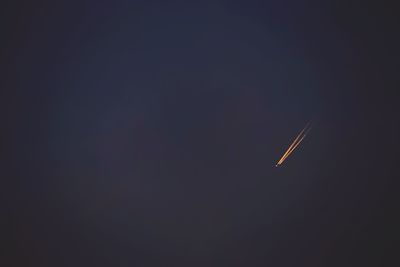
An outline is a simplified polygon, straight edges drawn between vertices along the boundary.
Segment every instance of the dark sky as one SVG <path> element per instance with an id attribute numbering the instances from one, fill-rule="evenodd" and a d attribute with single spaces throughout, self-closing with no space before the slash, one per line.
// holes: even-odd
<path id="1" fill-rule="evenodd" d="M 0 259 L 0 266 L 317 266 L 394 266 L 399 242 L 395 220 L 399 207 L 397 172 L 398 120 L 395 108 L 399 65 L 397 16 L 395 7 L 381 1 L 377 4 L 359 1 L 216 1 L 29 1 L 9 4 L 1 17 L 5 30 L 2 34 L 1 55 L 1 131 L 3 154 L 1 187 L 2 221 L 6 222 L 1 240 L 5 253 Z M 314 124 L 310 134 L 279 169 L 273 166 L 295 136 L 311 119 Z"/>

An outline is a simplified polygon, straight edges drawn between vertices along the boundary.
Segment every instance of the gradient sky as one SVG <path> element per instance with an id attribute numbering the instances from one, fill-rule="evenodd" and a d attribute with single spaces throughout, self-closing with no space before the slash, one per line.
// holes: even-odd
<path id="1" fill-rule="evenodd" d="M 5 24 L 7 28 L 1 54 L 5 66 L 2 70 L 2 124 L 5 148 L 3 199 L 8 234 L 1 245 L 7 248 L 4 266 L 319 266 L 388 266 L 395 258 L 397 198 L 395 179 L 398 121 L 396 117 L 394 91 L 398 84 L 395 74 L 397 44 L 394 8 L 384 4 L 326 1 L 324 5 L 303 1 L 203 1 L 199 3 L 154 1 L 28 1 L 6 9 Z M 295 136 L 312 118 L 314 127 L 295 152 L 277 169 L 275 164 Z"/>

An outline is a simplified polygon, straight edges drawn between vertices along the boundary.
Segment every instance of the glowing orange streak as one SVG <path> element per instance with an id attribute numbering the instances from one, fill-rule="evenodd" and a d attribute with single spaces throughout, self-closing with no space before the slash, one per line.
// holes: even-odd
<path id="1" fill-rule="evenodd" d="M 290 152 L 287 153 L 279 164 L 283 163 L 284 159 L 285 161 L 286 159 L 297 147 L 302 141 L 306 136 L 309 133 L 307 132 L 311 129 L 309 129 L 302 137 L 290 151 Z"/>
<path id="2" fill-rule="evenodd" d="M 286 157 L 286 155 L 290 153 L 293 147 L 297 142 L 302 135 L 306 128 L 307 128 L 308 124 L 307 124 L 305 128 L 302 129 L 304 130 L 302 130 L 291 144 L 289 147 L 278 162 L 277 165 L 281 164 L 282 162 Z"/>
<path id="3" fill-rule="evenodd" d="M 282 163 L 295 149 L 305 137 L 311 129 L 310 127 L 308 130 L 307 128 L 307 130 L 302 137 L 296 144 L 291 150 L 290 148 L 290 151 L 283 156 L 284 160 L 283 158 Z"/>
<path id="4" fill-rule="evenodd" d="M 275 166 L 277 167 L 278 165 L 282 164 L 285 159 L 291 154 L 305 137 L 310 130 L 312 128 L 309 128 L 310 123 L 307 123 L 307 124 L 299 134 L 286 151 Z M 299 139 L 300 137 L 300 141 Z"/>

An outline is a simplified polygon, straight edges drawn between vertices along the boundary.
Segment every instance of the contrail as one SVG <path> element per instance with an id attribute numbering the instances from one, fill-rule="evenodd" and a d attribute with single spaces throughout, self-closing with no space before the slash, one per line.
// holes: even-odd
<path id="1" fill-rule="evenodd" d="M 310 124 L 311 123 L 307 123 L 307 124 L 298 135 L 296 138 L 289 147 L 281 158 L 278 162 L 277 165 L 281 164 L 291 152 L 294 148 L 292 147 L 296 146 L 296 145 L 298 141 L 301 137 Z"/>
<path id="2" fill-rule="evenodd" d="M 288 148 L 288 153 L 285 154 L 282 158 L 283 158 L 281 162 L 282 163 L 295 149 L 306 136 L 311 129 L 311 128 L 312 127 L 308 128 L 301 138 L 290 150 L 290 152 Z"/>
<path id="3" fill-rule="evenodd" d="M 303 129 L 292 143 L 280 159 L 275 166 L 277 167 L 283 163 L 289 155 L 293 152 L 306 136 L 311 129 L 310 125 L 310 121 Z"/>
<path id="4" fill-rule="evenodd" d="M 307 124 L 297 136 L 290 146 L 289 147 L 281 158 L 278 162 L 277 165 L 281 164 L 284 159 L 285 159 L 288 154 L 290 154 L 293 149 L 292 149 L 296 144 L 303 134 L 309 125 L 311 123 L 307 123 Z"/>
<path id="5" fill-rule="evenodd" d="M 306 136 L 311 128 L 310 127 L 306 133 L 304 133 L 304 135 L 302 137 L 295 145 L 290 151 L 290 152 L 285 155 L 282 160 L 280 164 L 283 163 L 284 159 L 285 161 L 286 159 L 297 147 L 300 143 Z"/>
<path id="6" fill-rule="evenodd" d="M 300 143 L 305 137 L 311 128 L 308 128 L 309 124 L 309 122 L 296 138 L 292 143 L 284 154 L 281 158 L 276 165 L 276 168 L 279 164 L 280 166 L 286 159 L 297 147 Z"/>

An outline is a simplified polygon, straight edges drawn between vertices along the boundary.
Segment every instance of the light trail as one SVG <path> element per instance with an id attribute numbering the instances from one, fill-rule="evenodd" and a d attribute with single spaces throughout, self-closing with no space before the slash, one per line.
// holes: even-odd
<path id="1" fill-rule="evenodd" d="M 293 142 L 291 144 L 284 154 L 278 162 L 277 165 L 281 164 L 283 161 L 287 156 L 287 155 L 291 153 L 293 147 L 297 145 L 296 144 L 303 134 L 309 125 L 311 123 L 307 123 L 307 124 L 297 136 Z"/>
<path id="2" fill-rule="evenodd" d="M 309 129 L 308 130 L 295 145 L 283 158 L 280 164 L 279 165 L 283 163 L 284 159 L 285 161 L 287 157 L 293 152 L 306 136 L 308 133 L 308 132 L 311 128 Z"/>
<path id="3" fill-rule="evenodd" d="M 306 136 L 311 129 L 310 124 L 310 122 L 309 122 L 298 135 L 286 151 L 276 164 L 275 166 L 277 167 L 283 163 L 286 159 L 287 157 L 291 155 L 291 154 L 298 146 Z"/>

